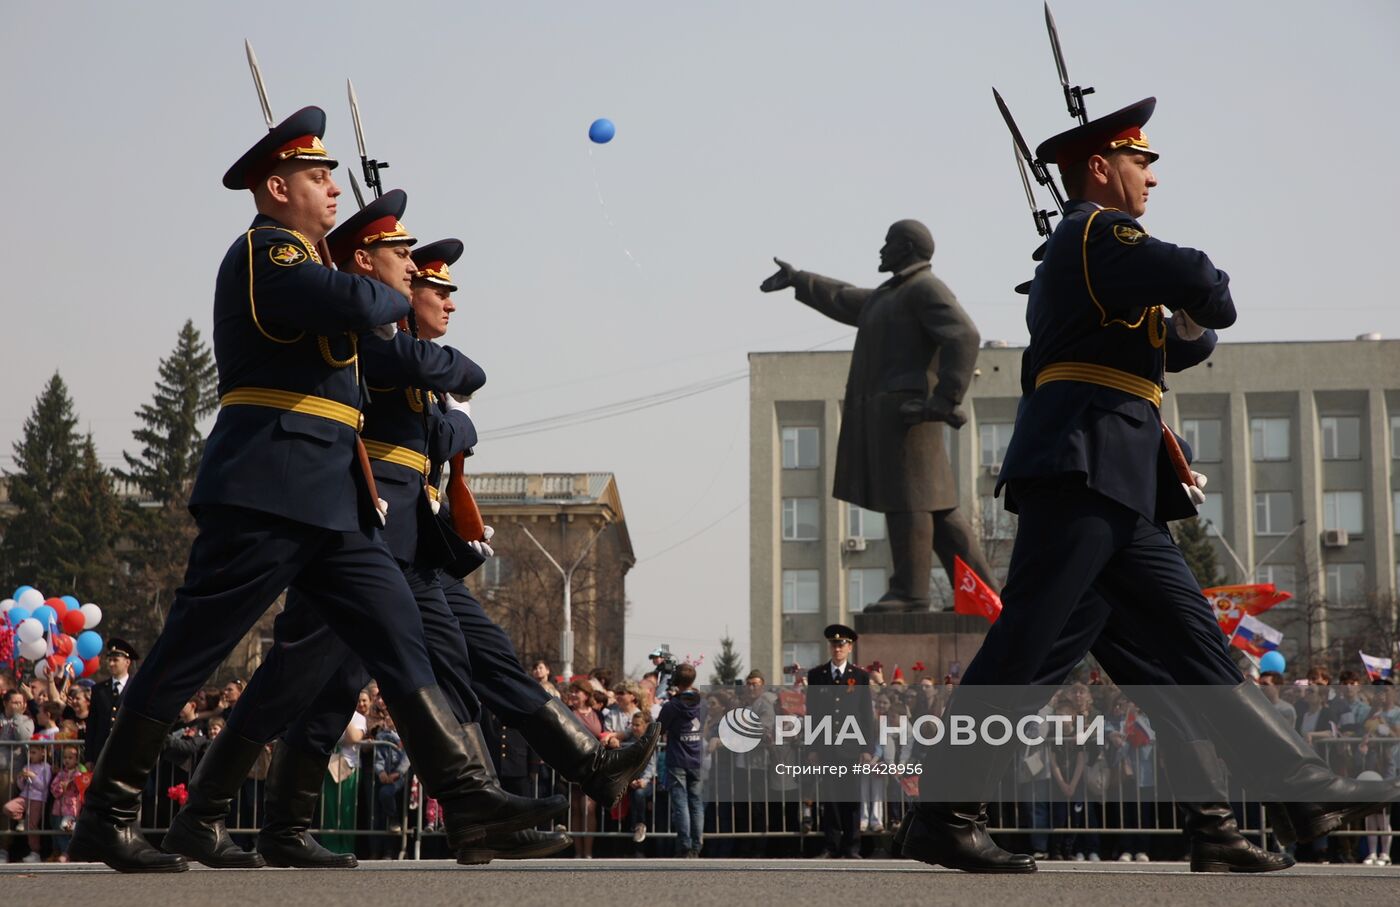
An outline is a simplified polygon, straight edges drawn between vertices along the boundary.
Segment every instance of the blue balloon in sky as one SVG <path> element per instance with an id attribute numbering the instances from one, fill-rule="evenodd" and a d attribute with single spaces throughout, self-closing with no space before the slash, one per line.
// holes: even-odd
<path id="1" fill-rule="evenodd" d="M 60 598 L 68 607 L 70 609 L 77 609 L 81 607 L 81 603 L 75 596 L 69 595 L 64 595 Z"/>
<path id="2" fill-rule="evenodd" d="M 34 587 L 27 585 L 22 585 L 15 589 L 12 597 L 15 601 L 19 600 L 25 591 L 33 589 Z"/>
<path id="3" fill-rule="evenodd" d="M 1260 672 L 1273 672 L 1284 673 L 1286 666 L 1286 661 L 1283 655 L 1277 651 L 1269 651 L 1262 656 L 1260 660 Z"/>
<path id="4" fill-rule="evenodd" d="M 14 606 L 5 614 L 9 622 L 12 626 L 16 627 L 24 620 L 31 616 L 30 612 L 26 609 L 18 606 Z"/>
<path id="5" fill-rule="evenodd" d="M 53 607 L 46 605 L 42 605 L 33 610 L 30 616 L 38 620 L 47 634 L 49 625 L 57 621 L 57 612 Z"/>
<path id="6" fill-rule="evenodd" d="M 75 648 L 79 656 L 85 661 L 101 654 L 103 647 L 103 640 L 97 632 L 89 630 L 79 634 L 75 641 Z"/>
<path id="7" fill-rule="evenodd" d="M 83 659 L 75 655 L 71 655 L 66 659 L 66 664 L 72 666 L 75 677 L 82 677 L 85 668 Z"/>
<path id="8" fill-rule="evenodd" d="M 616 133 L 616 128 L 612 121 L 605 118 L 598 118 L 589 126 L 589 137 L 592 142 L 599 144 L 605 144 L 611 141 Z"/>

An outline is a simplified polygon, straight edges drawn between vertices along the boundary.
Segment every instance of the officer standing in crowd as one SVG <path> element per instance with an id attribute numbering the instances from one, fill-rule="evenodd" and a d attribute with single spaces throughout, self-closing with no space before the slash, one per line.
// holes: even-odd
<path id="1" fill-rule="evenodd" d="M 1049 242 L 1031 287 L 1027 318 L 1032 340 L 1023 358 L 1021 407 L 998 487 L 1020 519 L 999 620 L 994 624 L 948 708 L 976 719 L 1014 713 L 1019 703 L 992 694 L 989 684 L 1026 685 L 1039 677 L 1052 651 L 1099 592 L 1112 610 L 1115 629 L 1141 647 L 1121 668 L 1120 684 L 1166 676 L 1178 684 L 1217 685 L 1223 694 L 1204 717 L 1218 740 L 1245 735 L 1270 749 L 1273 760 L 1251 766 L 1251 777 L 1273 797 L 1303 800 L 1346 800 L 1368 791 L 1385 800 L 1394 785 L 1371 788 L 1332 775 L 1276 717 L 1231 660 L 1214 615 L 1166 528 L 1165 522 L 1194 514 L 1200 485 L 1159 416 L 1169 324 L 1164 309 L 1175 311 L 1171 329 L 1188 342 L 1235 321 L 1227 276 L 1202 253 L 1152 238 L 1137 224 L 1156 181 L 1151 165 L 1158 158 L 1142 131 L 1156 104 L 1148 99 L 1054 137 L 1037 148 L 1037 158 L 1056 162 L 1072 200 Z M 903 853 L 930 863 L 976 872 L 1034 872 L 1033 858 L 1004 852 L 988 836 L 983 802 L 925 802 L 908 827 Z M 979 745 L 935 747 L 933 763 L 925 773 L 983 797 L 1005 769 L 1012 749 Z M 1345 808 L 1310 807 L 1311 830 L 1336 817 L 1357 814 L 1375 805 L 1354 803 Z"/>
<path id="2" fill-rule="evenodd" d="M 877 732 L 870 689 L 870 674 L 849 661 L 858 635 L 851 627 L 833 623 L 823 630 L 831 651 L 830 661 L 807 671 L 808 712 L 815 724 L 829 718 L 834 740 L 839 737 L 848 718 L 855 715 L 864 741 L 820 748 L 819 757 L 826 764 L 846 766 L 868 760 L 874 749 Z M 859 802 L 828 799 L 822 801 L 821 822 L 825 837 L 824 857 L 860 859 Z"/>
<path id="3" fill-rule="evenodd" d="M 259 216 L 231 246 L 219 270 L 215 293 L 214 342 L 222 405 L 206 445 L 190 505 L 199 528 L 185 579 L 143 670 L 130 683 L 86 796 L 69 852 L 75 860 L 98 860 L 125 872 L 187 870 L 184 856 L 159 852 L 139 835 L 140 793 L 178 710 L 287 587 L 311 590 L 320 616 L 374 672 L 426 792 L 444 804 L 450 847 L 460 849 L 490 833 L 530 826 L 561 809 L 560 797 L 547 802 L 515 798 L 484 782 L 473 764 L 479 761 L 432 672 L 413 595 L 376 528 L 383 515 L 371 476 L 360 459 L 359 336 L 377 329 L 384 333 L 410 310 L 404 291 L 366 277 L 339 272 L 324 265 L 316 246 L 334 225 L 339 191 L 330 174 L 336 163 L 324 148 L 325 113 L 308 106 L 273 128 L 224 174 L 225 188 L 252 191 Z"/>
<path id="4" fill-rule="evenodd" d="M 129 679 L 129 672 L 133 663 L 140 659 L 136 648 L 124 640 L 114 637 L 109 640 L 106 658 L 110 679 L 94 685 L 91 694 L 89 713 L 84 736 L 85 748 L 85 763 L 94 766 L 106 741 L 122 701 L 122 696 Z"/>

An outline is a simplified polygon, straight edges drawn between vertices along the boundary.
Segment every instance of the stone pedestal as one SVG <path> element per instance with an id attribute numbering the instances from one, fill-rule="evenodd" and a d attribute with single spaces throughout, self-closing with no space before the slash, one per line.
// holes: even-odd
<path id="1" fill-rule="evenodd" d="M 914 684 L 919 679 L 912 670 L 912 665 L 921 660 L 927 669 L 920 675 L 939 681 L 952 670 L 955 663 L 965 668 L 979 649 L 990 625 L 984 618 L 945 612 L 914 612 L 908 613 L 858 614 L 853 616 L 853 625 L 859 636 L 853 656 L 854 663 L 866 666 L 878 660 L 883 665 L 885 682 L 892 682 L 894 666 L 898 665 L 903 670 L 907 683 Z"/>

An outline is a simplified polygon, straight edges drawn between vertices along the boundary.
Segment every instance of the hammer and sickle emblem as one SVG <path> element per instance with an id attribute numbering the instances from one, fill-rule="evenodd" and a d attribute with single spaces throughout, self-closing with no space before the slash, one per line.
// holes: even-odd
<path id="1" fill-rule="evenodd" d="M 294 244 L 290 243 L 283 243 L 275 246 L 269 252 L 270 257 L 274 264 L 281 266 L 293 266 L 307 259 L 307 255 L 303 250 Z"/>

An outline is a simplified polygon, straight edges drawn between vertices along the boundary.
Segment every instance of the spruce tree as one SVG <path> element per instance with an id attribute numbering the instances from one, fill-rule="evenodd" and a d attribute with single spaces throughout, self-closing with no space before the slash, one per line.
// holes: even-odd
<path id="1" fill-rule="evenodd" d="M 118 581 L 125 570 L 116 552 L 123 527 L 122 508 L 114 487 L 111 473 L 100 465 L 94 440 L 89 433 L 80 445 L 78 461 L 64 490 L 55 520 L 53 560 L 65 579 L 62 587 L 89 601 L 99 602 L 110 611 L 119 611 L 124 591 Z"/>
<path id="2" fill-rule="evenodd" d="M 1210 587 L 1218 584 L 1222 581 L 1221 570 L 1214 545 L 1209 536 L 1206 527 L 1197 516 L 1171 524 L 1173 535 L 1189 568 L 1202 588 Z M 1246 578 L 1246 583 L 1252 579 Z"/>
<path id="3" fill-rule="evenodd" d="M 4 575 L 3 588 L 12 588 L 20 583 L 31 584 L 48 594 L 67 587 L 71 580 L 55 556 L 60 527 L 57 519 L 64 491 L 78 461 L 77 418 L 65 383 L 56 371 L 37 399 L 33 409 L 23 426 L 21 439 L 13 445 L 15 469 L 7 472 L 9 498 L 16 511 L 3 527 L 3 539 L 0 543 L 0 575 Z"/>
<path id="4" fill-rule="evenodd" d="M 733 639 L 726 634 L 721 640 L 721 650 L 714 663 L 714 672 L 711 677 L 711 684 L 718 686 L 731 686 L 740 679 L 740 674 L 743 669 L 741 658 L 735 649 Z"/>

